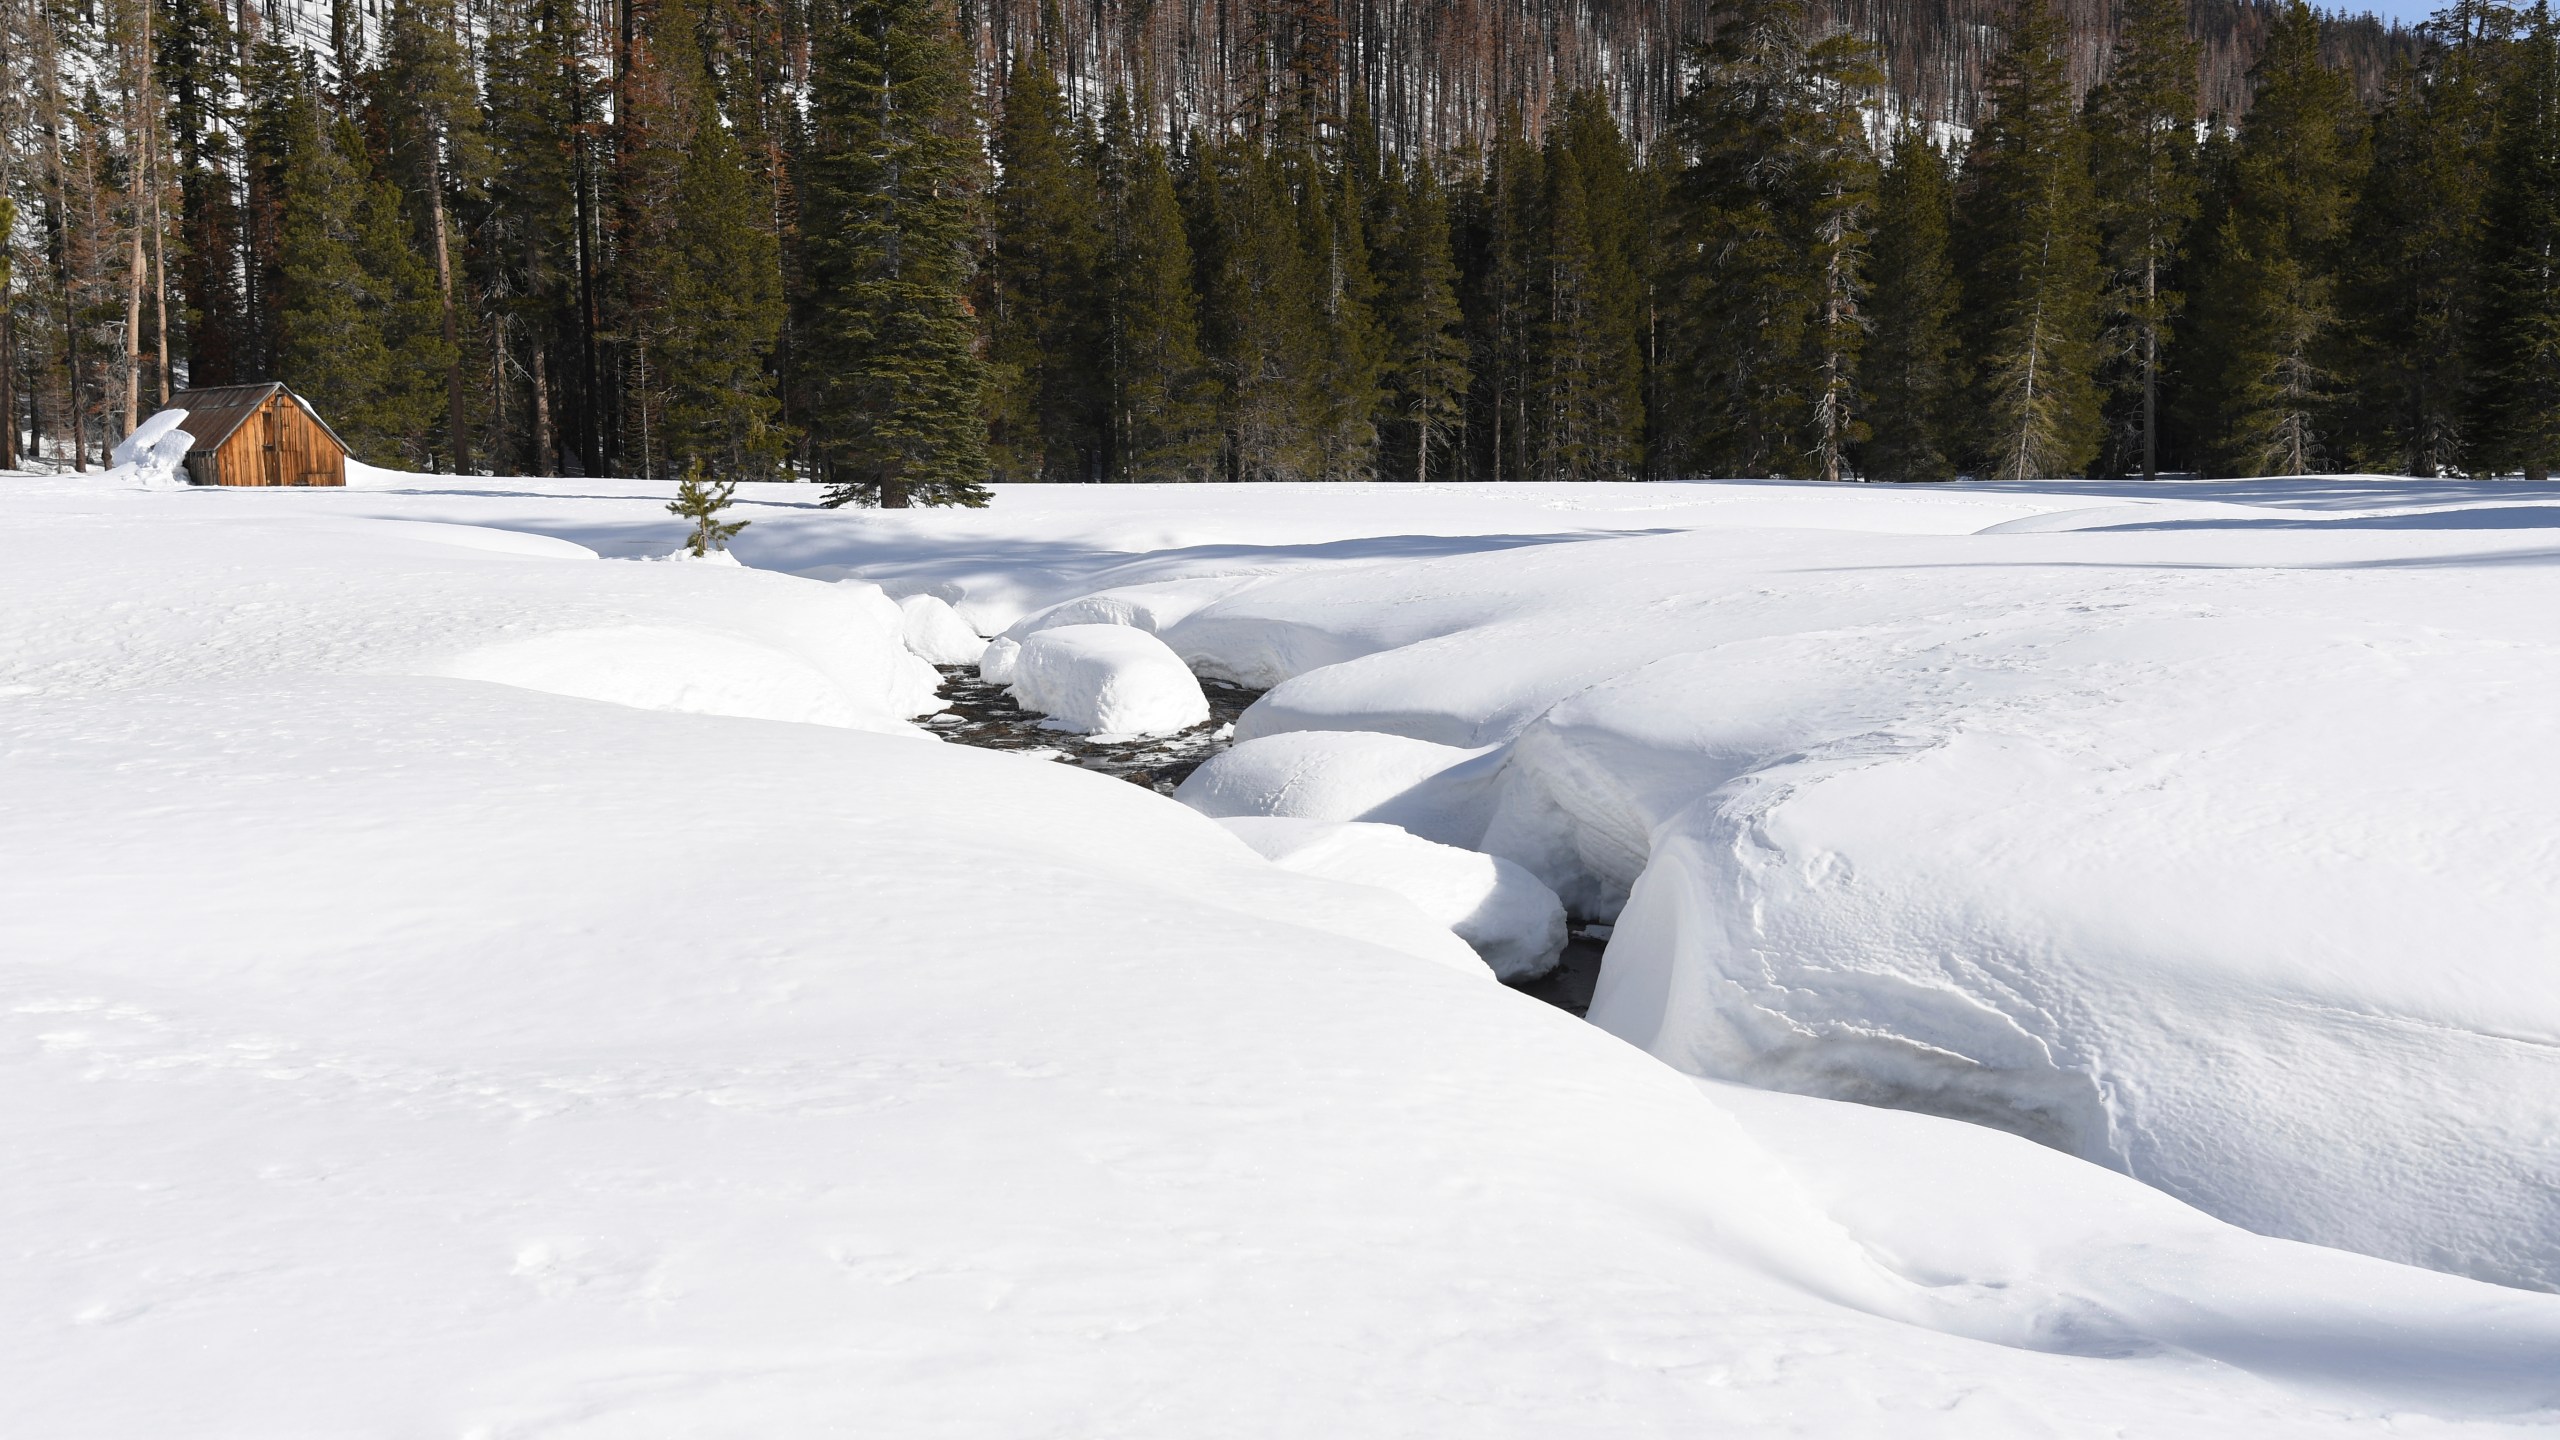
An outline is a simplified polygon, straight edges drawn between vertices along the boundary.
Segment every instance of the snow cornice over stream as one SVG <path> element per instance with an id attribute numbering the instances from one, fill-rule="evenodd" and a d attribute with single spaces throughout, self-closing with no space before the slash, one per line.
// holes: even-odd
<path id="1" fill-rule="evenodd" d="M 742 488 L 736 565 L 676 563 L 667 484 L 359 475 L 348 491 L 173 492 L 106 477 L 0 476 L 16 539 L 0 578 L 0 1047 L 6 1431 L 51 1437 L 1054 1435 L 2415 1435 L 2560 1425 L 2560 626 L 2560 490 L 2384 479 L 1902 488 L 1773 484 L 1005 488 L 986 512 L 828 512 L 805 487 Z M 934 741 L 937 675 L 989 637 L 1100 625 L 1145 630 L 1196 674 L 1268 691 L 1177 799 L 1072 766 Z M 1500 985 L 1476 953 L 1544 963 L 1407 898 L 1404 852 L 1455 889 L 1497 875 L 1523 928 L 1615 923 L 1589 1024 Z M 1040 647 L 1132 656 L 1087 630 Z"/>

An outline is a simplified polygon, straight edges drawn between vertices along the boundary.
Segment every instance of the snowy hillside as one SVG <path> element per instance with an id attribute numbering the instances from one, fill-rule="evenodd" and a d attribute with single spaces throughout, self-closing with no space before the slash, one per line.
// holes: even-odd
<path id="1" fill-rule="evenodd" d="M 1553 1435 L 2420 1435 L 2560 1421 L 2560 976 L 2549 961 L 2560 771 L 2549 759 L 2559 495 L 2350 482 L 2200 492 L 1715 486 L 1005 490 L 986 513 L 829 513 L 786 486 L 756 490 L 735 566 L 674 563 L 665 484 L 380 478 L 349 492 L 208 492 L 2 476 L 14 557 L 0 572 L 0 1144 L 0 1342 L 13 1432 L 49 1436 Z M 936 705 L 894 599 L 921 592 L 990 633 L 1116 622 L 1156 632 L 1198 671 L 1278 685 L 1247 717 L 1226 798 L 1287 791 L 1301 820 L 1381 818 L 1510 859 L 1616 930 L 1592 1026 L 1500 986 L 1450 931 L 1388 891 L 1284 869 L 1193 808 L 1071 767 L 939 743 L 910 722 Z M 1878 1098 L 2001 1127 L 1837 1102 Z"/>

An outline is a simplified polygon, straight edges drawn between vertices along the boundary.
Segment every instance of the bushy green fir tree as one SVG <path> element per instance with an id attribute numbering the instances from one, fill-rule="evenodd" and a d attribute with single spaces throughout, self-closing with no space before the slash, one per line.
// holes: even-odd
<path id="1" fill-rule="evenodd" d="M 1095 478 L 1102 460 L 1103 395 L 1098 359 L 1099 220 L 1093 174 L 1077 161 L 1075 128 L 1053 72 L 1037 45 L 1019 49 L 1003 92 L 1003 110 L 992 137 L 998 177 L 989 200 L 991 247 L 982 271 L 980 320 L 986 334 L 990 452 L 998 477 L 1013 480 L 1081 480 Z"/>
<path id="2" fill-rule="evenodd" d="M 2435 54 L 2403 61 L 2389 74 L 2370 134 L 2374 161 L 2351 218 L 2341 302 L 2348 342 L 2346 372 L 2355 403 L 2342 409 L 2339 425 L 2357 464 L 2435 476 L 2463 466 L 2482 196 L 2488 188 L 2487 145 L 2492 109 L 2484 43 L 2455 35 Z"/>
<path id="3" fill-rule="evenodd" d="M 1245 140 L 1202 146 L 1194 188 L 1194 231 L 1203 278 L 1204 340 L 1221 384 L 1227 479 L 1247 481 L 1306 480 L 1319 474 L 1325 457 L 1315 421 L 1319 406 L 1314 391 L 1327 342 L 1322 305 L 1324 276 L 1302 242 L 1299 215 L 1283 161 Z"/>
<path id="4" fill-rule="evenodd" d="M 1958 295 L 1950 247 L 1954 187 L 1948 159 L 1916 125 L 1898 134 L 1879 187 L 1867 314 L 1872 326 L 1859 371 L 1870 432 L 1858 455 L 1861 468 L 1868 479 L 1899 482 L 1947 480 L 1956 475 L 1955 405 L 1962 388 L 1955 329 Z"/>
<path id="5" fill-rule="evenodd" d="M 2063 24 L 2048 0 L 2020 0 L 1988 82 L 1988 111 L 1967 153 L 1958 193 L 1958 237 L 1973 426 L 1971 450 L 1987 475 L 2005 480 L 2080 475 L 2097 455 L 2104 434 L 2096 381 L 2101 278 L 2085 137 L 2073 109 L 2062 47 Z"/>
<path id="6" fill-rule="evenodd" d="M 2529 480 L 2546 480 L 2560 454 L 2560 34 L 2547 3 L 2537 3 L 2499 87 L 2497 136 L 2490 164 L 2476 360 L 2475 444 L 2485 469 L 2521 471 Z"/>
<path id="7" fill-rule="evenodd" d="M 1131 482 L 1210 479 L 1217 450 L 1215 384 L 1201 351 L 1191 252 L 1165 146 L 1139 135 L 1125 94 L 1116 94 L 1106 115 L 1098 166 L 1106 235 L 1099 275 L 1103 306 L 1103 362 L 1106 379 L 1106 478 Z"/>
<path id="8" fill-rule="evenodd" d="M 229 100 L 239 79 L 235 39 L 224 0 L 167 0 L 157 34 L 156 77 L 169 102 L 172 156 L 179 195 L 173 246 L 176 344 L 184 347 L 190 384 L 235 384 L 256 365 L 247 298 L 240 283 L 242 217 L 232 176 L 240 158 Z"/>
<path id="9" fill-rule="evenodd" d="M 1547 480 L 1625 479 L 1642 461 L 1642 354 L 1638 330 L 1641 289 L 1629 255 L 1634 220 L 1634 159 L 1599 95 L 1587 90 L 1568 97 L 1549 135 L 1543 162 L 1543 262 L 1535 275 L 1536 335 L 1543 362 L 1535 376 L 1536 473 Z"/>
<path id="10" fill-rule="evenodd" d="M 440 443 L 432 447 L 434 462 L 458 471 L 469 469 L 471 407 L 464 373 L 467 326 L 459 273 L 463 255 L 452 205 L 453 196 L 475 192 L 487 179 L 487 152 L 480 125 L 479 98 L 451 0 L 395 0 L 387 16 L 381 65 L 365 80 L 386 147 L 380 171 L 401 195 L 421 254 L 428 260 L 437 285 L 440 334 L 446 358 L 444 428 Z"/>
<path id="11" fill-rule="evenodd" d="M 810 308 L 796 359 L 807 373 L 813 447 L 827 469 L 829 504 L 983 506 L 989 469 L 982 404 L 985 379 L 968 298 L 982 161 L 966 54 L 943 0 L 826 0 L 815 8 L 816 51 L 801 185 L 804 258 Z"/>
<path id="12" fill-rule="evenodd" d="M 1682 457 L 1695 468 L 1722 474 L 1837 475 L 1857 431 L 1849 400 L 1863 325 L 1859 310 L 1875 166 L 1857 103 L 1877 79 L 1868 47 L 1850 35 L 1834 32 L 1800 0 L 1719 0 L 1713 38 L 1697 52 L 1698 77 L 1677 116 L 1678 133 L 1692 164 L 1679 180 L 1683 372 L 1671 398 L 1692 415 Z"/>
<path id="13" fill-rule="evenodd" d="M 1543 156 L 1529 138 L 1517 108 L 1505 110 L 1485 151 L 1480 180 L 1465 195 L 1460 294 L 1473 383 L 1465 425 L 1472 446 L 1471 469 L 1480 478 L 1499 481 L 1531 478 L 1535 454 L 1530 407 L 1541 368 L 1537 342 L 1545 323 L 1536 296 L 1545 252 Z"/>
<path id="14" fill-rule="evenodd" d="M 2127 0 L 2106 80 L 2091 93 L 2086 106 L 2102 253 L 2107 275 L 2106 308 L 2115 432 L 2123 437 L 2115 467 L 2151 478 L 2157 475 L 2162 358 L 2183 298 L 2170 283 L 2198 208 L 2198 180 L 2194 159 L 2198 48 L 2189 33 L 2187 0 Z"/>
<path id="15" fill-rule="evenodd" d="M 442 408 L 449 353 L 443 344 L 433 276 L 416 249 L 398 195 L 375 174 L 355 122 L 330 117 L 317 93 L 306 87 L 289 103 L 287 179 L 278 252 L 280 337 L 278 374 L 314 405 L 361 461 L 402 467 L 419 463 Z"/>
<path id="16" fill-rule="evenodd" d="M 2230 155 L 2220 226 L 2204 256 L 2197 288 L 2199 317 L 2194 338 L 2204 390 L 2214 401 L 2206 458 L 2226 474 L 2303 474 L 2325 469 L 2338 396 L 2340 346 L 2338 288 L 2350 203 L 2361 173 L 2362 127 L 2346 78 L 2321 60 L 2317 17 L 2299 0 L 2292 0 L 2273 23 L 2253 77 L 2255 99 Z"/>
<path id="17" fill-rule="evenodd" d="M 556 474 L 567 450 L 563 425 L 568 361 L 576 341 L 578 223 L 576 118 L 586 110 L 578 54 L 583 39 L 577 6 L 562 0 L 506 0 L 492 9 L 485 48 L 484 123 L 491 178 L 473 218 L 477 280 L 493 337 L 493 367 L 502 378 L 495 407 L 523 417 L 492 439 L 491 451 L 521 443 L 521 452 L 493 457 L 493 463 L 525 465 L 535 476 Z"/>
<path id="18" fill-rule="evenodd" d="M 1400 448 L 1393 451 L 1390 478 L 1410 477 L 1419 484 L 1432 478 L 1435 458 L 1449 451 L 1461 423 L 1470 382 L 1445 192 L 1429 164 L 1415 162 L 1406 175 L 1382 174 L 1381 189 L 1391 200 L 1382 222 L 1379 274 L 1382 320 L 1387 333 L 1388 427 Z"/>
<path id="19" fill-rule="evenodd" d="M 1363 218 L 1365 200 L 1353 180 L 1352 167 L 1327 168 L 1311 151 L 1300 151 L 1292 165 L 1304 247 L 1315 276 L 1315 321 L 1319 342 L 1306 393 L 1317 458 L 1314 479 L 1356 482 L 1372 478 L 1377 445 L 1376 417 L 1384 401 L 1385 337 L 1375 317 L 1376 290 Z"/>
<path id="20" fill-rule="evenodd" d="M 772 363 L 785 314 L 779 239 L 771 226 L 766 189 L 747 152 L 722 114 L 721 95 L 711 71 L 695 65 L 694 137 L 678 170 L 662 351 L 667 398 L 664 415 L 666 453 L 688 464 L 702 463 L 724 478 L 766 478 L 775 475 L 786 447 Z"/>

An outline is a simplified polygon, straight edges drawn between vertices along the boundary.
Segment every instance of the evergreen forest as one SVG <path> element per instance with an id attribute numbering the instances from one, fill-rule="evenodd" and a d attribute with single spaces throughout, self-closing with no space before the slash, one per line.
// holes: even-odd
<path id="1" fill-rule="evenodd" d="M 2380 471 L 2545 476 L 2560 453 L 2560 27 L 2548 10 L 2463 0 L 2411 32 L 2313 12 L 2298 1 L 2119 0 L 2107 9 L 2004 0 L 1976 27 L 1802 0 L 1706 0 L 1613 69 L 1568 46 L 1516 67 L 1489 41 L 1441 68 L 1376 5 L 1286 0 L 1221 8 L 1214 51 L 1136 12 L 1105 47 L 1088 21 L 934 0 L 347 0 L 5 0 L 0 463 L 90 464 L 177 389 L 276 378 L 303 392 L 366 462 L 442 472 L 814 480 L 831 504 L 983 504 L 986 482 L 1584 480 L 1740 474 L 1864 481 Z"/>

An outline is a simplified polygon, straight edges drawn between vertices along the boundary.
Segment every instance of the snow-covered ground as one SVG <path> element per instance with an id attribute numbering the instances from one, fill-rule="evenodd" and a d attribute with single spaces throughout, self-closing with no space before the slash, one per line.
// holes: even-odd
<path id="1" fill-rule="evenodd" d="M 2555 493 L 2394 483 L 1897 491 L 1764 485 L 1003 491 L 989 512 L 827 513 L 787 486 L 753 492 L 735 566 L 628 562 L 674 548 L 664 484 L 382 478 L 347 492 L 146 491 L 96 479 L 0 477 L 13 557 L 0 571 L 1 1378 L 12 1431 L 47 1436 L 1508 1435 L 2406 1435 L 2560 1423 L 2560 1297 L 2440 1272 L 2560 1284 L 2560 968 L 2553 965 Z M 1239 765 L 1223 796 L 1286 792 L 1304 820 L 1417 816 L 1533 870 L 1590 919 L 1622 911 L 1592 1026 L 1496 985 L 1445 929 L 1388 891 L 1290 872 L 1175 801 L 1068 767 L 935 743 L 905 721 L 934 704 L 889 595 L 943 598 L 982 631 L 1116 621 L 1155 631 L 1201 671 L 1270 684 L 1246 733 L 1375 732 Z M 1934 1107 L 2036 1135 L 2101 1164 L 1982 1127 L 1733 1082 Z"/>

